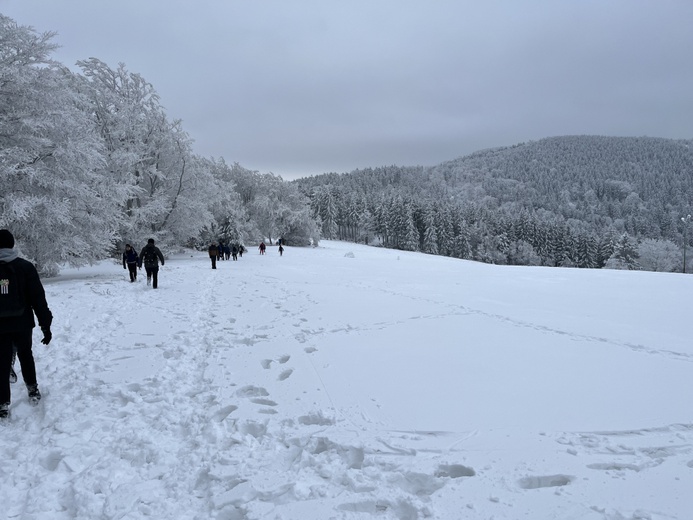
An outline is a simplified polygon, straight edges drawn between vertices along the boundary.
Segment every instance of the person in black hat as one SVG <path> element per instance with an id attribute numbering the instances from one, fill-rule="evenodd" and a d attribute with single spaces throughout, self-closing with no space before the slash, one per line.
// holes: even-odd
<path id="1" fill-rule="evenodd" d="M 0 421 L 8 418 L 11 399 L 10 380 L 13 352 L 17 353 L 31 404 L 37 405 L 41 398 L 37 383 L 35 365 L 32 349 L 32 333 L 35 326 L 34 313 L 43 333 L 42 343 L 48 345 L 52 339 L 51 326 L 53 317 L 45 299 L 45 292 L 36 269 L 32 263 L 19 257 L 14 248 L 14 238 L 10 230 L 2 229 L 0 233 Z"/>

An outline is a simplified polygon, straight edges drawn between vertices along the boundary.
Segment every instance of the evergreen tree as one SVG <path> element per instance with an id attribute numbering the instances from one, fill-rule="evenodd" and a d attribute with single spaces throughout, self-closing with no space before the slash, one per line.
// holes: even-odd
<path id="1" fill-rule="evenodd" d="M 639 255 L 636 242 L 626 233 L 623 233 L 615 244 L 614 251 L 610 259 L 606 262 L 606 267 L 610 269 L 635 270 L 640 268 L 638 261 Z"/>
<path id="2" fill-rule="evenodd" d="M 435 214 L 432 205 L 428 204 L 425 208 L 423 217 L 424 227 L 424 233 L 423 242 L 421 246 L 421 250 L 426 253 L 437 255 L 438 253 L 438 236 L 435 221 Z"/>
<path id="3" fill-rule="evenodd" d="M 597 258 L 597 244 L 595 239 L 591 236 L 584 234 L 580 234 L 576 240 L 576 254 L 574 261 L 577 267 L 584 268 L 588 268 L 597 267 L 598 263 Z"/>

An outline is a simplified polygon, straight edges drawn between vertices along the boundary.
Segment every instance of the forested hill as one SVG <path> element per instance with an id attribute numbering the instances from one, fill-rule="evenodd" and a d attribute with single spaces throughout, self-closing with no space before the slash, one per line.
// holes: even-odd
<path id="1" fill-rule="evenodd" d="M 587 136 L 567 136 L 550 138 L 509 147 L 483 151 L 442 164 L 430 170 L 432 179 L 440 181 L 451 189 L 464 192 L 470 187 L 482 189 L 481 195 L 495 197 L 501 202 L 518 201 L 525 207 L 549 209 L 568 218 L 581 218 L 580 213 L 573 210 L 572 205 L 587 207 L 591 211 L 617 218 L 618 204 L 610 205 L 631 198 L 629 204 L 643 202 L 647 206 L 671 206 L 675 211 L 674 218 L 678 218 L 682 212 L 689 211 L 693 202 L 693 150 L 689 141 L 642 137 L 637 138 Z"/>
<path id="2" fill-rule="evenodd" d="M 482 151 L 431 167 L 389 167 L 354 171 L 347 174 L 328 174 L 294 181 L 311 198 L 314 212 L 323 220 L 323 235 L 356 240 L 381 240 L 385 245 L 500 263 L 531 263 L 601 267 L 619 248 L 619 240 L 626 240 L 622 246 L 633 249 L 632 267 L 637 266 L 638 246 L 644 243 L 677 258 L 675 249 L 683 244 L 684 225 L 680 219 L 693 211 L 693 141 L 643 137 L 564 136 Z M 401 223 L 397 232 L 395 222 L 383 222 L 384 214 L 392 216 L 392 212 L 409 213 L 416 233 Z M 449 226 L 440 218 L 442 213 L 455 222 Z M 457 239 L 428 236 L 453 233 Z M 580 247 L 585 251 L 581 255 L 575 249 Z"/>

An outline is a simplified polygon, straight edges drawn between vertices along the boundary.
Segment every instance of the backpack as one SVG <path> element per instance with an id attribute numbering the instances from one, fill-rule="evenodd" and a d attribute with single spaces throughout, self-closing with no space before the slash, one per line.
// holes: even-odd
<path id="1" fill-rule="evenodd" d="M 156 265 L 157 263 L 157 255 L 156 250 L 153 248 L 147 248 L 149 247 L 145 248 L 143 258 L 143 262 L 147 265 Z"/>
<path id="2" fill-rule="evenodd" d="M 23 280 L 17 273 L 15 267 L 6 262 L 0 262 L 0 318 L 11 317 L 17 317 L 24 313 L 26 305 L 26 300 Z"/>

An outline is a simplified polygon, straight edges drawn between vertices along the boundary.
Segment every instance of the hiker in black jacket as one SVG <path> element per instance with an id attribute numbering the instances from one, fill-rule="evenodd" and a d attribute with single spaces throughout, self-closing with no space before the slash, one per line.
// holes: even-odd
<path id="1" fill-rule="evenodd" d="M 9 418 L 9 407 L 11 400 L 10 377 L 13 352 L 16 351 L 21 366 L 23 379 L 27 387 L 30 403 L 35 405 L 39 403 L 41 396 L 37 384 L 35 364 L 32 349 L 32 332 L 36 324 L 34 318 L 34 313 L 43 333 L 42 343 L 48 345 L 52 338 L 50 327 L 52 322 L 52 314 L 46 302 L 45 292 L 36 269 L 32 263 L 19 257 L 14 248 L 14 237 L 10 231 L 3 228 L 0 232 L 0 421 Z"/>
<path id="2" fill-rule="evenodd" d="M 154 245 L 155 243 L 154 239 L 150 238 L 146 246 L 142 250 L 139 256 L 139 264 L 140 268 L 144 264 L 147 276 L 147 285 L 151 284 L 154 289 L 156 289 L 158 285 L 159 260 L 161 262 L 161 266 L 164 266 L 164 258 L 159 248 Z"/>
<path id="3" fill-rule="evenodd" d="M 208 253 L 210 257 L 212 266 L 212 269 L 216 269 L 216 263 L 218 258 L 219 252 L 219 246 L 214 242 L 209 246 L 208 251 Z"/>
<path id="4" fill-rule="evenodd" d="M 124 253 L 123 254 L 123 268 L 129 270 L 130 281 L 135 283 L 137 276 L 137 272 L 139 260 L 137 253 L 134 249 L 130 244 L 126 244 Z"/>

